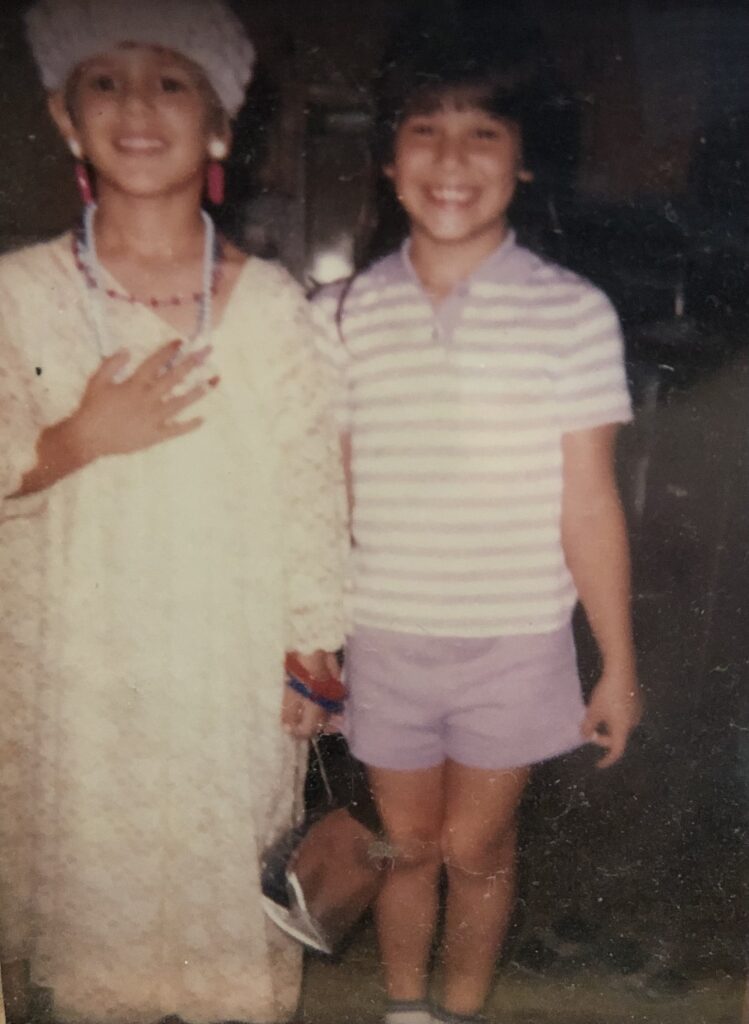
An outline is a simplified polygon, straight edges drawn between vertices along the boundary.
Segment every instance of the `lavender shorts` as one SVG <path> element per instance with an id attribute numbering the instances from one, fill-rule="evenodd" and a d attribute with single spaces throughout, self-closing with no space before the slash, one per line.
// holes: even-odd
<path id="1" fill-rule="evenodd" d="M 433 767 L 448 759 L 469 767 L 502 770 L 533 764 L 576 748 L 583 743 L 580 728 L 585 711 L 578 674 L 572 630 L 570 625 L 550 633 L 489 638 L 425 637 L 356 625 L 346 647 L 346 675 L 349 691 L 344 729 L 353 755 L 371 766 L 396 770 L 417 770 Z"/>

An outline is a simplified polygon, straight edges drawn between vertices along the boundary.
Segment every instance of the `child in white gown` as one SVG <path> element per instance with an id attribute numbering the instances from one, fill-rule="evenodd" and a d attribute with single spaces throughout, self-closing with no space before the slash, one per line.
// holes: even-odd
<path id="1" fill-rule="evenodd" d="M 286 1019 L 296 1005 L 300 973 L 299 950 L 262 915 L 258 876 L 260 852 L 293 820 L 305 761 L 304 736 L 320 723 L 315 707 L 284 688 L 284 654 L 296 650 L 314 670 L 342 642 L 341 564 L 345 542 L 341 477 L 325 382 L 310 346 L 307 309 L 299 289 L 282 270 L 215 241 L 200 208 L 207 157 L 226 154 L 229 118 L 240 104 L 251 69 L 252 47 L 222 2 L 41 0 L 29 18 L 30 34 L 58 128 L 95 176 L 96 208 L 88 194 L 86 230 L 17 252 L 0 260 L 0 571 L 4 580 L 0 622 L 0 951 L 5 977 L 30 961 L 32 982 L 52 989 L 57 1019 L 137 1022 L 177 1013 L 187 1021 Z"/>

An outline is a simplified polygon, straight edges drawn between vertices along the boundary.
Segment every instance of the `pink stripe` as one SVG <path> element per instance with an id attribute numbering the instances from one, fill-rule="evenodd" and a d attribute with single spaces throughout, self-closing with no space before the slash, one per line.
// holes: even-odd
<path id="1" fill-rule="evenodd" d="M 472 494 L 462 497 L 429 496 L 422 498 L 410 496 L 406 499 L 412 512 L 422 509 L 427 510 L 449 510 L 482 509 L 496 512 L 499 505 L 503 508 L 518 508 L 528 510 L 529 514 L 537 508 L 542 509 L 546 520 L 557 505 L 558 497 L 556 493 L 546 495 L 525 494 L 492 498 L 478 498 Z M 394 510 L 402 510 L 405 498 L 401 495 L 388 498 L 364 498 L 367 509 Z"/>
<path id="2" fill-rule="evenodd" d="M 599 408 L 609 407 L 619 409 L 622 405 L 622 393 L 613 383 L 605 389 L 595 385 L 564 391 L 559 397 L 568 408 L 570 404 L 581 402 L 590 398 L 599 398 L 603 404 Z"/>
<path id="3" fill-rule="evenodd" d="M 466 378 L 499 378 L 508 386 L 530 382 L 538 383 L 539 373 L 538 368 L 518 369 L 508 369 L 498 364 L 493 366 L 467 366 L 462 364 L 447 362 L 441 358 L 430 365 L 428 369 L 431 376 L 443 376 L 451 381 Z M 410 367 L 392 367 L 388 369 L 371 372 L 362 372 L 356 362 L 350 366 L 351 380 L 355 387 L 380 383 L 396 378 L 423 377 L 426 367 L 422 364 Z"/>
<path id="4" fill-rule="evenodd" d="M 521 519 L 513 520 L 498 520 L 492 523 L 440 523 L 426 524 L 422 522 L 391 522 L 359 518 L 355 509 L 354 518 L 355 535 L 359 531 L 370 531 L 375 534 L 402 532 L 415 532 L 420 535 L 429 534 L 450 535 L 454 534 L 473 533 L 495 529 L 497 533 L 507 533 L 513 530 L 522 530 L 535 526 L 551 526 L 548 510 L 544 510 L 542 516 L 534 519 L 529 515 Z"/>
<path id="5" fill-rule="evenodd" d="M 459 636 L 464 634 L 466 627 L 470 626 L 471 632 L 481 629 L 487 630 L 488 635 L 498 635 L 511 624 L 524 625 L 539 632 L 546 632 L 566 623 L 570 616 L 565 608 L 559 614 L 551 615 L 547 613 L 535 616 L 525 615 L 511 615 L 504 612 L 500 616 L 482 617 L 473 617 L 469 620 L 458 618 L 442 618 L 425 615 L 406 620 L 372 612 L 365 609 L 365 615 L 356 614 L 356 623 L 376 625 L 380 627 L 393 629 L 396 621 L 400 627 L 411 626 L 410 631 L 421 633 L 427 629 L 453 630 L 452 635 Z"/>
<path id="6" fill-rule="evenodd" d="M 482 582 L 489 583 L 502 577 L 502 569 L 483 572 L 475 571 L 452 572 L 448 571 L 396 570 L 384 569 L 380 573 L 372 565 L 366 565 L 361 571 L 370 582 L 374 582 L 373 577 L 386 576 L 388 580 L 410 582 L 432 582 L 448 585 L 452 584 Z M 522 581 L 526 580 L 533 581 L 539 580 L 546 581 L 560 569 L 548 566 L 544 568 L 519 569 L 514 566 L 511 570 L 514 580 Z M 401 598 L 400 592 L 390 591 L 379 591 L 382 595 Z M 370 593 L 376 596 L 377 590 L 370 591 L 365 587 L 359 587 L 356 593 Z M 434 594 L 420 596 L 427 603 L 434 603 Z"/>
<path id="7" fill-rule="evenodd" d="M 357 438 L 367 438 L 370 442 L 368 447 L 358 447 L 357 455 L 379 456 L 383 450 L 383 445 L 372 439 L 372 434 L 389 434 L 401 432 L 405 435 L 422 430 L 438 430 L 464 435 L 468 432 L 490 434 L 482 443 L 484 450 L 488 446 L 499 454 L 547 452 L 556 444 L 559 426 L 558 413 L 565 410 L 565 403 L 560 401 L 560 408 L 553 420 L 541 417 L 530 422 L 526 421 L 519 422 L 515 419 L 500 420 L 495 417 L 481 421 L 469 420 L 418 420 L 389 422 L 359 423 L 356 428 Z M 466 444 L 473 443 L 472 439 L 465 439 L 461 445 L 455 445 L 455 451 L 465 456 L 473 453 Z M 435 455 L 449 451 L 449 447 L 439 444 L 435 448 Z M 435 428 L 435 422 L 443 425 Z M 537 436 L 540 431 L 544 432 L 541 437 Z"/>
<path id="8" fill-rule="evenodd" d="M 418 603 L 423 607 L 456 606 L 472 604 L 502 608 L 515 606 L 520 603 L 526 603 L 536 601 L 557 601 L 569 588 L 561 582 L 556 586 L 529 592 L 518 592 L 512 595 L 464 595 L 444 594 L 440 595 L 408 592 L 386 591 L 359 585 L 356 589 L 356 597 L 376 601 L 380 603 Z"/>
<path id="9" fill-rule="evenodd" d="M 509 473 L 499 470 L 488 473 L 461 473 L 461 469 L 465 464 L 464 460 L 459 466 L 455 466 L 455 473 L 357 473 L 357 483 L 419 483 L 452 484 L 459 486 L 475 483 L 483 483 L 538 482 L 543 480 L 556 481 L 558 477 L 557 466 L 549 470 L 540 470 Z M 455 456 L 465 455 L 464 451 L 456 449 Z M 439 454 L 444 455 L 446 451 L 441 449 Z"/>
<path id="10" fill-rule="evenodd" d="M 575 288 L 571 290 L 567 297 L 557 296 L 548 297 L 545 283 L 535 283 L 528 286 L 527 294 L 520 294 L 515 285 L 511 294 L 491 296 L 472 294 L 470 298 L 470 305 L 479 312 L 488 311 L 495 311 L 499 305 L 525 307 L 536 310 L 540 308 L 553 309 L 557 307 L 568 308 L 575 311 L 580 320 L 579 305 L 580 300 L 579 293 Z"/>
<path id="11" fill-rule="evenodd" d="M 346 331 L 346 341 L 351 344 L 353 353 L 359 361 L 368 360 L 386 354 L 405 351 L 416 348 L 420 345 L 427 346 L 432 343 L 433 322 L 429 320 L 414 319 L 395 322 L 387 322 L 365 329 Z M 365 338 L 375 338 L 395 332 L 402 334 L 417 331 L 423 332 L 417 337 L 408 337 L 408 341 L 402 340 L 396 343 L 363 349 L 354 347 L 355 343 Z"/>
<path id="12" fill-rule="evenodd" d="M 502 448 L 526 448 L 528 443 L 518 436 L 529 431 L 545 430 L 554 432 L 558 422 L 550 417 L 544 418 L 533 417 L 532 422 L 520 421 L 508 426 L 506 421 L 498 422 L 488 418 L 474 420 L 458 418 L 452 419 L 424 419 L 405 421 L 392 421 L 385 423 L 358 424 L 355 429 L 356 437 L 375 434 L 388 435 L 395 433 L 409 434 L 414 431 L 428 431 L 454 433 L 459 433 L 468 431 L 482 433 L 495 429 L 497 435 L 495 441 Z M 532 417 L 534 410 L 526 405 L 524 411 L 526 417 Z M 547 447 L 548 441 L 540 443 Z M 464 455 L 467 450 L 463 448 Z"/>
<path id="13" fill-rule="evenodd" d="M 593 335 L 587 336 L 565 350 L 565 355 L 572 359 L 586 352 L 590 361 L 598 360 L 608 366 L 617 365 L 617 361 L 611 358 L 612 348 L 618 353 L 622 344 L 620 335 L 608 327 Z M 588 366 L 588 360 L 575 364 L 575 371 Z"/>
<path id="14" fill-rule="evenodd" d="M 491 411 L 496 413 L 496 417 L 482 416 L 481 422 L 503 422 L 499 414 L 509 412 L 518 413 L 517 391 L 509 391 L 505 385 L 501 390 L 492 391 L 484 390 L 479 394 L 459 395 L 454 391 L 434 392 L 430 390 L 423 392 L 403 392 L 396 395 L 379 398 L 362 395 L 357 404 L 358 411 L 363 414 L 378 410 L 401 410 L 406 406 L 412 411 L 424 406 L 428 407 L 434 403 L 442 403 L 466 412 L 473 411 L 477 402 L 481 402 L 484 407 L 491 406 Z M 534 393 L 522 395 L 524 408 L 534 411 L 537 403 L 552 404 L 555 394 L 547 387 L 547 393 L 537 389 Z"/>
<path id="15" fill-rule="evenodd" d="M 407 544 L 373 544 L 365 542 L 356 544 L 354 550 L 355 554 L 359 552 L 366 556 L 374 556 L 433 557 L 437 555 L 441 557 L 476 557 L 481 558 L 502 557 L 508 554 L 534 553 L 538 554 L 541 549 L 537 540 L 523 543 L 512 543 L 502 546 L 479 545 L 475 546 L 453 546 L 440 544 L 438 552 L 434 546 L 423 546 Z"/>
<path id="16" fill-rule="evenodd" d="M 484 330 L 493 329 L 499 331 L 506 329 L 515 330 L 519 328 L 526 332 L 542 334 L 546 332 L 566 332 L 572 333 L 578 330 L 588 322 L 597 318 L 587 316 L 581 317 L 579 313 L 569 314 L 561 314 L 556 317 L 543 318 L 523 315 L 523 311 L 519 310 L 508 316 L 491 318 L 483 320 L 476 318 L 461 321 L 460 328 Z M 502 303 L 495 304 L 501 307 Z"/>
<path id="17" fill-rule="evenodd" d="M 369 471 L 354 474 L 356 485 L 375 484 L 398 484 L 402 483 L 431 485 L 450 484 L 459 486 L 464 485 L 489 483 L 494 484 L 530 483 L 557 480 L 558 474 L 555 469 L 528 471 L 530 472 L 505 472 L 500 468 L 491 472 L 466 472 L 464 468 L 466 463 L 462 462 L 455 467 L 455 472 L 443 473 L 397 472 L 375 472 Z"/>

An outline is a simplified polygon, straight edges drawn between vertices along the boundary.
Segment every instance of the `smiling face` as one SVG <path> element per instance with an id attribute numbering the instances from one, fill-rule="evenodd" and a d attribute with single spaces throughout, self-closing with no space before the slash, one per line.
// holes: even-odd
<path id="1" fill-rule="evenodd" d="M 96 170 L 98 190 L 110 188 L 138 197 L 165 195 L 187 188 L 201 188 L 209 139 L 227 137 L 227 123 L 198 68 L 178 54 L 155 47 L 128 44 L 87 61 L 76 70 L 64 96 L 56 94 L 49 100 L 53 116 L 66 139 L 75 142 Z"/>
<path id="2" fill-rule="evenodd" d="M 488 254 L 504 239 L 508 226 L 507 215 L 519 180 L 531 180 L 531 175 L 522 168 L 522 141 L 519 127 L 511 120 L 492 114 L 478 106 L 448 98 L 431 108 L 407 113 L 397 129 L 392 163 L 384 169 L 394 184 L 396 193 L 410 220 L 412 239 L 416 242 L 469 246 L 476 249 L 477 257 Z"/>

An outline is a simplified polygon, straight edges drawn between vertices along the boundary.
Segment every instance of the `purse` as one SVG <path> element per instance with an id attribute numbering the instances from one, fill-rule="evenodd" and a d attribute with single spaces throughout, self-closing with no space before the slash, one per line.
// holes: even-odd
<path id="1" fill-rule="evenodd" d="M 312 756 L 306 784 L 306 810 L 303 820 L 264 852 L 261 863 L 262 906 L 265 913 L 275 924 L 310 950 L 332 955 L 377 896 L 383 880 L 388 851 L 363 765 L 352 756 L 342 735 L 330 735 L 311 741 Z"/>

